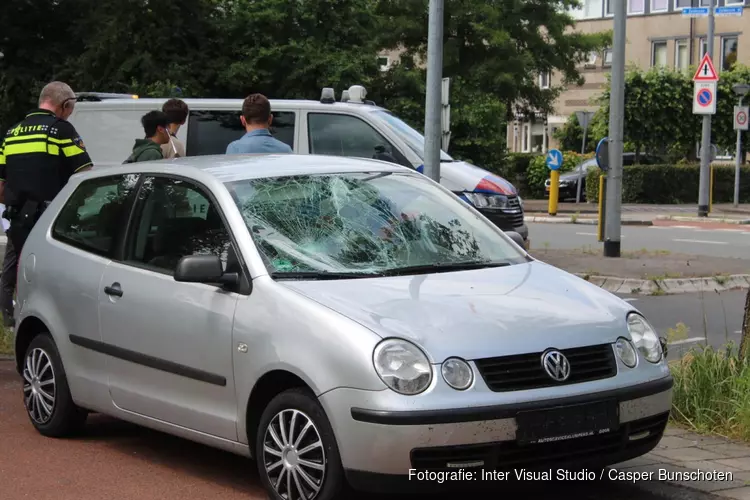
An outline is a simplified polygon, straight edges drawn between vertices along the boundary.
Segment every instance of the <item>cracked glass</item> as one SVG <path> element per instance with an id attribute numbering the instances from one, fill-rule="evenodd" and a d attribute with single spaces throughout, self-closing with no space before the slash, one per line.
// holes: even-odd
<path id="1" fill-rule="evenodd" d="M 467 205 L 422 176 L 406 173 L 374 172 L 324 174 L 241 180 L 227 183 L 248 228 L 271 273 L 277 275 L 288 273 L 343 273 L 374 275 L 405 268 L 470 264 L 495 264 L 505 265 L 526 262 L 526 256 L 513 246 L 490 224 L 475 214 Z"/>

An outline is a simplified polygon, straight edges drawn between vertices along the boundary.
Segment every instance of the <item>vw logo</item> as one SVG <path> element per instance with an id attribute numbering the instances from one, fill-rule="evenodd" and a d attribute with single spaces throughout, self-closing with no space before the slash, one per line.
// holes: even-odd
<path id="1" fill-rule="evenodd" d="M 570 375 L 571 369 L 569 361 L 562 353 L 556 350 L 550 350 L 543 354 L 541 362 L 544 369 L 549 376 L 549 377 L 558 382 L 562 382 L 568 379 Z"/>

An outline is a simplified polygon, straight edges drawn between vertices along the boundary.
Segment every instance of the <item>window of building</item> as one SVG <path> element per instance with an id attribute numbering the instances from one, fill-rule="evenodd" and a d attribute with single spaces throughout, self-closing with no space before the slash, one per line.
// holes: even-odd
<path id="1" fill-rule="evenodd" d="M 652 66 L 662 66 L 662 67 L 667 65 L 667 41 L 660 41 L 658 42 L 653 42 L 652 47 Z"/>
<path id="2" fill-rule="evenodd" d="M 681 39 L 675 41 L 675 68 L 680 70 L 684 70 L 688 68 L 689 62 L 689 43 L 687 39 Z"/>
<path id="3" fill-rule="evenodd" d="M 388 57 L 386 56 L 379 56 L 378 59 L 378 63 L 380 67 L 381 71 L 386 71 L 388 70 L 390 65 L 390 61 Z"/>
<path id="4" fill-rule="evenodd" d="M 606 8 L 605 12 L 606 16 L 613 16 L 614 14 L 614 5 L 613 5 L 616 0 L 605 0 L 605 4 Z"/>
<path id="5" fill-rule="evenodd" d="M 65 204 L 53 225 L 52 234 L 55 239 L 88 252 L 107 257 L 112 255 L 119 231 L 126 223 L 127 214 L 132 201 L 132 196 L 139 177 L 136 173 L 96 178 L 82 182 Z"/>
<path id="6" fill-rule="evenodd" d="M 587 58 L 585 62 L 584 61 L 584 66 L 588 68 L 592 68 L 596 67 L 596 65 L 599 55 L 597 52 L 593 51 L 589 53 Z"/>
<path id="7" fill-rule="evenodd" d="M 406 166 L 411 166 L 407 159 L 390 142 L 371 126 L 358 117 L 340 114 L 326 113 L 309 113 L 308 118 L 308 129 L 310 149 L 311 154 L 358 157 L 363 158 L 374 158 L 393 162 Z"/>
<path id="8" fill-rule="evenodd" d="M 192 156 L 224 154 L 229 143 L 242 137 L 246 132 L 240 121 L 240 111 L 190 111 L 189 117 L 186 150 L 187 156 Z M 296 112 L 272 112 L 273 119 L 270 131 L 275 138 L 294 148 L 294 143 Z"/>
<path id="9" fill-rule="evenodd" d="M 675 0 L 675 9 L 679 9 L 688 8 L 692 6 L 693 0 Z"/>
<path id="10" fill-rule="evenodd" d="M 660 12 L 667 11 L 669 6 L 669 0 L 651 0 L 651 12 Z"/>
<path id="11" fill-rule="evenodd" d="M 702 58 L 707 52 L 707 39 L 702 37 L 699 41 L 699 57 Z"/>
<path id="12" fill-rule="evenodd" d="M 645 0 L 628 0 L 628 14 L 641 14 L 645 12 Z M 611 4 L 613 0 L 609 0 Z"/>
<path id="13" fill-rule="evenodd" d="M 522 128 L 522 152 L 530 152 L 530 124 L 524 124 Z"/>
<path id="14" fill-rule="evenodd" d="M 578 13 L 573 16 L 579 19 L 584 18 L 601 18 L 603 14 L 603 4 L 604 0 L 582 0 L 581 2 L 582 6 L 575 11 Z"/>
<path id="15" fill-rule="evenodd" d="M 172 274 L 181 258 L 190 255 L 216 255 L 221 258 L 225 270 L 230 250 L 231 240 L 217 207 L 199 187 L 187 181 L 171 178 L 151 177 L 144 180 L 139 196 L 140 207 L 138 219 L 126 256 L 127 261 Z"/>
<path id="16" fill-rule="evenodd" d="M 542 72 L 539 76 L 539 85 L 541 89 L 548 89 L 550 88 L 550 84 L 551 76 L 550 72 Z"/>
<path id="17" fill-rule="evenodd" d="M 738 41 L 737 37 L 726 37 L 722 39 L 721 71 L 729 71 L 737 61 L 738 49 Z"/>
<path id="18" fill-rule="evenodd" d="M 711 5 L 711 0 L 700 0 L 700 6 L 706 7 Z M 718 5 L 718 0 L 713 0 L 713 4 L 714 6 Z"/>
<path id="19" fill-rule="evenodd" d="M 612 61 L 613 53 L 611 48 L 608 48 L 604 50 L 603 59 L 603 66 L 605 67 L 609 67 L 612 65 Z"/>
<path id="20" fill-rule="evenodd" d="M 725 0 L 725 4 L 728 5 L 743 5 L 745 2 L 745 0 Z"/>

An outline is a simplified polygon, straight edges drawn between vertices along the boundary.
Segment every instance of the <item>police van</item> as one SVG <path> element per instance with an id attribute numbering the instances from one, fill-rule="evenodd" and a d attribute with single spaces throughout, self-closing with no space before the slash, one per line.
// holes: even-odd
<path id="1" fill-rule="evenodd" d="M 423 172 L 424 166 L 424 137 L 394 114 L 366 99 L 366 89 L 356 85 L 342 92 L 342 101 L 335 101 L 333 88 L 323 89 L 320 100 L 270 100 L 273 117 L 271 132 L 273 136 L 289 145 L 296 154 L 319 154 L 382 159 Z M 120 165 L 131 153 L 134 139 L 144 137 L 140 119 L 147 111 L 160 110 L 166 99 L 142 99 L 132 95 L 97 93 L 80 93 L 74 112 L 69 119 L 81 136 L 95 166 Z M 475 207 L 502 230 L 518 232 L 526 242 L 529 231 L 525 225 L 522 201 L 515 187 L 506 180 L 467 162 L 456 160 L 441 150 L 441 184 Z M 224 154 L 229 143 L 241 137 L 246 132 L 240 121 L 242 99 L 202 99 L 183 99 L 190 108 L 187 123 L 180 128 L 177 137 L 185 143 L 187 156 Z"/>

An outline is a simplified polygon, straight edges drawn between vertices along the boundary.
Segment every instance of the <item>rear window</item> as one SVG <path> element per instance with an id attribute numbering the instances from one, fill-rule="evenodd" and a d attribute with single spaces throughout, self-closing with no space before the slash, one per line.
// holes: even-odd
<path id="1" fill-rule="evenodd" d="M 238 139 L 245 134 L 245 130 L 240 120 L 240 111 L 190 111 L 189 117 L 186 150 L 187 156 L 196 156 L 220 154 L 225 154 L 227 146 L 233 141 Z M 273 115 L 273 120 L 270 132 L 277 139 L 285 143 L 294 149 L 294 144 L 296 113 L 288 111 L 281 112 L 275 111 Z"/>

